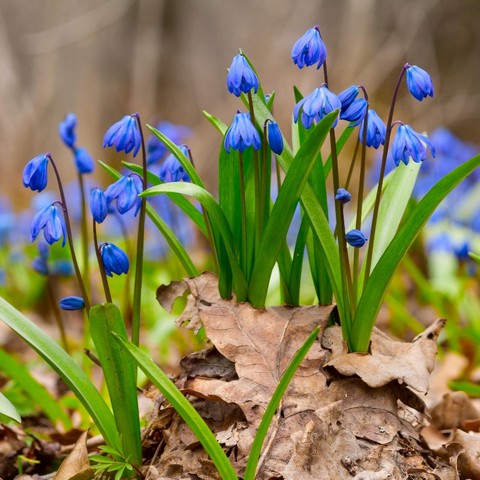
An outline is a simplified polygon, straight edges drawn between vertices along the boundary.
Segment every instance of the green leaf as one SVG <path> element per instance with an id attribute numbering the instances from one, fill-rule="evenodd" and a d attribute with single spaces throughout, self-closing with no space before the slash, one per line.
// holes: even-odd
<path id="1" fill-rule="evenodd" d="M 113 415 L 100 394 L 87 376 L 67 353 L 52 339 L 38 327 L 19 312 L 0 296 L 0 318 L 42 357 L 63 380 L 81 402 L 90 415 L 106 442 L 119 449 L 120 441 Z"/>
<path id="2" fill-rule="evenodd" d="M 17 423 L 21 423 L 21 418 L 14 406 L 0 391 L 0 415 L 3 415 L 17 422 Z"/>
<path id="3" fill-rule="evenodd" d="M 141 350 L 130 342 L 115 335 L 116 339 L 134 359 L 145 374 L 149 379 L 161 392 L 191 429 L 203 446 L 215 465 L 220 475 L 223 480 L 238 480 L 235 472 L 226 455 L 208 426 L 191 404 L 183 395 L 181 392 L 162 370 Z"/>
<path id="4" fill-rule="evenodd" d="M 424 225 L 444 198 L 465 178 L 480 166 L 480 154 L 464 163 L 448 174 L 433 187 L 418 204 L 398 232 L 389 245 L 373 270 L 369 278 L 357 308 L 352 330 L 349 337 L 352 350 L 358 352 L 367 352 L 373 327 L 384 296 L 394 271 Z"/>
<path id="5" fill-rule="evenodd" d="M 313 129 L 307 140 L 303 143 L 292 162 L 287 172 L 268 220 L 257 257 L 252 272 L 249 288 L 249 299 L 253 306 L 263 307 L 265 300 L 271 273 L 288 230 L 299 199 L 315 163 L 319 150 L 338 115 L 338 110 L 326 116 Z"/>
<path id="6" fill-rule="evenodd" d="M 34 400 L 37 407 L 55 424 L 59 421 L 63 424 L 64 428 L 68 430 L 72 428 L 72 423 L 70 417 L 66 415 L 59 403 L 55 400 L 45 387 L 32 377 L 27 367 L 0 348 L 0 359 L 1 373 L 14 381 L 30 398 Z"/>
<path id="7" fill-rule="evenodd" d="M 317 338 L 320 328 L 318 326 L 310 335 L 300 349 L 296 353 L 283 374 L 277 387 L 274 392 L 261 421 L 253 442 L 247 463 L 244 476 L 244 480 L 254 480 L 255 478 L 258 461 L 264 441 L 273 417 L 283 396 L 299 366 Z"/>
<path id="8" fill-rule="evenodd" d="M 205 117 L 217 130 L 221 135 L 223 138 L 225 134 L 229 127 L 221 120 L 205 111 L 202 112 Z"/>
<path id="9" fill-rule="evenodd" d="M 91 334 L 104 375 L 110 398 L 116 424 L 122 441 L 123 451 L 125 456 L 129 455 L 133 464 L 141 465 L 142 456 L 139 416 L 136 387 L 136 372 L 131 357 L 125 355 L 125 349 L 113 338 L 112 333 L 123 339 L 128 339 L 123 319 L 118 307 L 110 302 L 102 305 L 94 305 L 89 312 Z"/>
<path id="10" fill-rule="evenodd" d="M 173 192 L 180 193 L 197 199 L 205 209 L 211 219 L 212 229 L 214 234 L 217 251 L 219 251 L 219 240 L 221 237 L 223 247 L 227 253 L 229 265 L 232 270 L 234 288 L 237 296 L 237 301 L 245 301 L 247 292 L 247 286 L 245 278 L 239 266 L 235 250 L 236 246 L 227 219 L 212 195 L 204 189 L 196 185 L 182 182 L 172 182 L 152 187 L 143 192 L 140 196 L 150 196 L 164 193 Z M 225 268 L 221 264 L 220 269 Z"/>

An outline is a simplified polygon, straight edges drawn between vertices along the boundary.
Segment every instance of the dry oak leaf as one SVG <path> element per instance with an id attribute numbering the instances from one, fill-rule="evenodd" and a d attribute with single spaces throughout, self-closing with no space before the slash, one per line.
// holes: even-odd
<path id="1" fill-rule="evenodd" d="M 358 375 L 365 383 L 374 388 L 381 387 L 395 380 L 401 384 L 405 384 L 420 393 L 427 393 L 429 385 L 429 377 L 435 365 L 436 343 L 438 336 L 445 323 L 445 319 L 438 319 L 433 324 L 410 343 L 395 341 L 377 329 L 373 330 L 370 350 L 372 354 L 347 353 L 346 347 L 342 339 L 340 327 L 331 327 L 326 330 L 322 339 L 322 345 L 332 351 L 332 357 L 325 366 L 332 367 L 339 373 L 346 376 Z"/>
<path id="2" fill-rule="evenodd" d="M 480 479 L 480 433 L 472 432 L 467 433 L 459 429 L 454 431 L 447 446 L 447 447 L 460 445 L 461 446 L 457 451 L 454 456 L 456 460 L 457 467 L 463 478 Z"/>
<path id="3" fill-rule="evenodd" d="M 80 436 L 76 442 L 72 450 L 62 463 L 53 480 L 69 480 L 73 479 L 78 480 L 88 479 L 93 477 L 94 473 L 93 469 L 91 469 L 88 456 L 87 441 L 88 431 L 84 431 Z"/>

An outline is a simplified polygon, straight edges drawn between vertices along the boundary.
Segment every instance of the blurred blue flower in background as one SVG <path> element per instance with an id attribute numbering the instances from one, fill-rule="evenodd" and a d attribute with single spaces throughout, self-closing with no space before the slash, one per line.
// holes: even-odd
<path id="1" fill-rule="evenodd" d="M 192 134 L 191 129 L 183 125 L 179 125 L 165 121 L 155 124 L 155 128 L 171 140 L 176 146 L 182 143 Z M 146 148 L 147 148 L 147 162 L 149 165 L 159 163 L 164 158 L 168 151 L 167 147 L 154 134 L 148 137 Z"/>

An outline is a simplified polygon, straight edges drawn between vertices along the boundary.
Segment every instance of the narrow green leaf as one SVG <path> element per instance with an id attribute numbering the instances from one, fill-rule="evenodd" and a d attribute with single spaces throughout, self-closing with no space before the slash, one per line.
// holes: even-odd
<path id="1" fill-rule="evenodd" d="M 389 283 L 394 271 L 424 225 L 444 198 L 465 178 L 480 166 L 480 154 L 464 163 L 448 174 L 433 187 L 418 204 L 387 248 L 370 275 L 359 303 L 350 336 L 350 341 L 353 351 L 362 352 L 368 351 L 371 333 Z"/>
<path id="2" fill-rule="evenodd" d="M 120 448 L 120 440 L 112 413 L 91 381 L 69 355 L 52 339 L 38 327 L 19 312 L 0 296 L 0 318 L 42 357 L 63 380 L 77 397 L 88 412 L 107 443 L 116 448 Z"/>
<path id="3" fill-rule="evenodd" d="M 204 116 L 217 130 L 221 135 L 223 138 L 228 128 L 228 126 L 221 120 L 215 116 L 208 113 L 208 112 L 204 111 L 202 112 Z"/>
<path id="4" fill-rule="evenodd" d="M 206 423 L 190 403 L 176 386 L 160 368 L 141 350 L 130 342 L 115 335 L 116 340 L 120 343 L 131 356 L 149 379 L 161 392 L 168 401 L 187 424 L 203 446 L 215 465 L 220 475 L 223 480 L 238 480 L 235 472 L 232 466 L 220 445 Z"/>
<path id="5" fill-rule="evenodd" d="M 306 217 L 302 216 L 302 218 L 295 245 L 288 282 L 288 288 L 291 298 L 291 305 L 295 306 L 299 305 L 300 297 L 300 293 L 301 279 L 304 261 L 304 256 L 308 235 L 310 231 L 310 226 Z"/>
<path id="6" fill-rule="evenodd" d="M 3 415 L 17 422 L 17 423 L 21 423 L 21 418 L 14 406 L 0 391 L 0 415 Z"/>
<path id="7" fill-rule="evenodd" d="M 127 339 L 127 335 L 124 322 L 121 314 L 117 306 L 110 303 L 93 305 L 89 313 L 91 334 L 104 375 L 111 402 L 115 420 L 122 443 L 124 457 L 129 456 L 132 463 L 136 465 L 141 465 L 142 457 L 139 416 L 136 387 L 136 372 L 131 357 L 125 355 L 125 349 L 112 337 L 113 332 L 120 338 Z"/>
<path id="8" fill-rule="evenodd" d="M 265 438 L 274 415 L 282 398 L 294 375 L 304 358 L 315 341 L 321 327 L 317 327 L 310 335 L 302 346 L 293 357 L 285 371 L 271 399 L 263 416 L 253 442 L 247 463 L 244 476 L 244 480 L 254 480 L 255 478 L 258 461 Z"/>
<path id="9" fill-rule="evenodd" d="M 45 387 L 32 377 L 27 367 L 21 363 L 2 349 L 0 349 L 0 366 L 2 374 L 13 380 L 25 393 L 29 397 L 34 400 L 36 404 L 47 417 L 55 424 L 60 421 L 66 430 L 71 429 L 72 425 L 70 417 L 66 415 L 59 403 L 55 400 Z"/>

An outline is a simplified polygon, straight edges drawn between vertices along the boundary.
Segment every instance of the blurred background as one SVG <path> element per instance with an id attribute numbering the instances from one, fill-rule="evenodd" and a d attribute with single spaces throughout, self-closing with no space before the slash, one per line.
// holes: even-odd
<path id="1" fill-rule="evenodd" d="M 421 66 L 432 75 L 435 86 L 435 97 L 420 103 L 411 98 L 403 87 L 395 117 L 413 126 L 415 130 L 430 132 L 438 126 L 448 127 L 463 140 L 479 143 L 480 86 L 480 3 L 476 0 L 361 0 L 296 0 L 231 1 L 217 0 L 85 0 L 81 2 L 74 0 L 0 0 L 0 140 L 2 147 L 3 174 L 0 178 L 0 192 L 15 198 L 18 205 L 27 205 L 33 195 L 21 187 L 21 172 L 26 162 L 37 154 L 49 151 L 60 161 L 62 175 L 74 177 L 73 162 L 58 136 L 58 124 L 69 111 L 78 115 L 78 144 L 87 148 L 95 159 L 113 161 L 113 152 L 102 149 L 103 136 L 108 127 L 126 114 L 138 111 L 145 124 L 163 120 L 186 125 L 194 130 L 189 142 L 198 168 L 211 187 L 215 188 L 215 169 L 219 140 L 218 135 L 201 114 L 204 109 L 229 123 L 241 103 L 226 90 L 225 75 L 233 57 L 242 47 L 256 67 L 266 92 L 276 90 L 276 115 L 282 129 L 287 132 L 293 105 L 292 83 L 306 94 L 322 83 L 322 74 L 313 68 L 298 70 L 290 58 L 291 45 L 310 27 L 318 23 L 327 46 L 330 87 L 336 94 L 353 83 L 366 85 L 373 108 L 385 117 L 398 73 L 405 62 Z"/>

